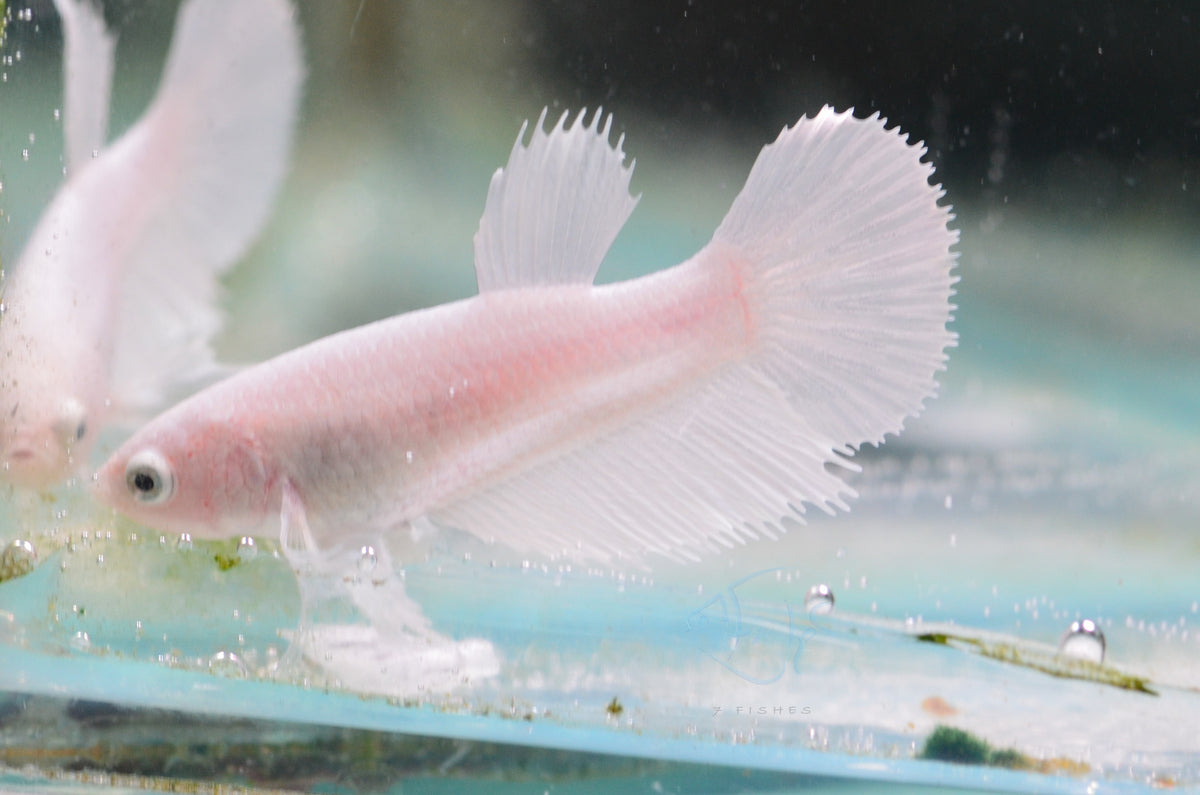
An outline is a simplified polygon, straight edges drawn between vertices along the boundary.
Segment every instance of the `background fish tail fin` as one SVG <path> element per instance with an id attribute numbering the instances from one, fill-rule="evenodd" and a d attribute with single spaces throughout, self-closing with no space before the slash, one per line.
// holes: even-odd
<path id="1" fill-rule="evenodd" d="M 110 148 L 113 172 L 126 181 L 129 209 L 123 243 L 127 258 L 118 337 L 114 352 L 114 400 L 133 406 L 155 405 L 178 379 L 193 379 L 213 363 L 209 342 L 220 326 L 217 277 L 242 257 L 266 221 L 286 172 L 303 77 L 301 46 L 293 8 L 287 0 L 241 0 L 235 7 L 219 0 L 191 0 L 181 8 L 159 91 L 144 117 Z"/>
<path id="2" fill-rule="evenodd" d="M 116 39 L 107 29 L 101 8 L 91 0 L 53 0 L 62 24 L 64 43 L 64 146 L 67 171 L 70 176 L 91 161 L 104 146 L 106 139 L 113 68 L 113 58 Z"/>

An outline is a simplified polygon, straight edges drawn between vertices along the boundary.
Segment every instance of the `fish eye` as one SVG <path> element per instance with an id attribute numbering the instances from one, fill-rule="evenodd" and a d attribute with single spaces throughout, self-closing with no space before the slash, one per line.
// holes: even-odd
<path id="1" fill-rule="evenodd" d="M 130 458 L 125 470 L 125 481 L 131 496 L 138 502 L 151 505 L 166 502 L 174 495 L 175 481 L 173 470 L 165 458 L 155 450 L 143 450 Z"/>
<path id="2" fill-rule="evenodd" d="M 81 403 L 74 399 L 68 399 L 63 404 L 59 411 L 58 417 L 54 424 L 55 431 L 65 444 L 81 441 L 87 433 L 87 424 L 86 411 Z"/>

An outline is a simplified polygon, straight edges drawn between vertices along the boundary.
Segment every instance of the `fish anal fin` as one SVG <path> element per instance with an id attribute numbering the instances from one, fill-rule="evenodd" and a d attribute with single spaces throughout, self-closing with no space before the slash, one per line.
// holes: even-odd
<path id="1" fill-rule="evenodd" d="M 561 457 L 539 463 L 431 513 L 433 520 L 525 552 L 548 557 L 613 562 L 644 568 L 656 560 L 694 561 L 770 533 L 783 517 L 798 518 L 806 502 L 827 512 L 848 507 L 843 498 L 854 493 L 826 464 L 850 464 L 835 451 L 833 442 L 812 428 L 790 408 L 785 398 L 762 379 L 743 378 L 736 366 L 637 421 L 580 445 Z"/>

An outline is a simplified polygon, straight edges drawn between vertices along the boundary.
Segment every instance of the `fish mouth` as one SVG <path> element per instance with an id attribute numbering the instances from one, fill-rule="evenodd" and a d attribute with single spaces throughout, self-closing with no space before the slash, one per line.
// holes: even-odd
<path id="1" fill-rule="evenodd" d="M 25 487 L 38 488 L 49 486 L 69 476 L 70 461 L 54 455 L 52 451 L 18 443 L 9 446 L 0 453 L 0 478 L 16 485 Z"/>

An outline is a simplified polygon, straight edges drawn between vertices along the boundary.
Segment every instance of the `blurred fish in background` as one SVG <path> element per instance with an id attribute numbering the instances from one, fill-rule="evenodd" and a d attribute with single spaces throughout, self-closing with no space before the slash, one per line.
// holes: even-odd
<path id="1" fill-rule="evenodd" d="M 209 343 L 221 324 L 216 279 L 243 255 L 267 219 L 286 171 L 303 75 L 298 31 L 287 0 L 240 2 L 236 14 L 218 0 L 194 0 L 181 8 L 161 86 L 142 118 L 109 147 L 106 142 L 115 39 L 92 0 L 55 0 L 64 33 L 64 184 L 40 219 L 15 266 L 5 271 L 0 329 L 0 478 L 35 489 L 50 486 L 84 469 L 97 434 L 112 420 L 143 417 L 189 387 L 219 374 Z"/>

